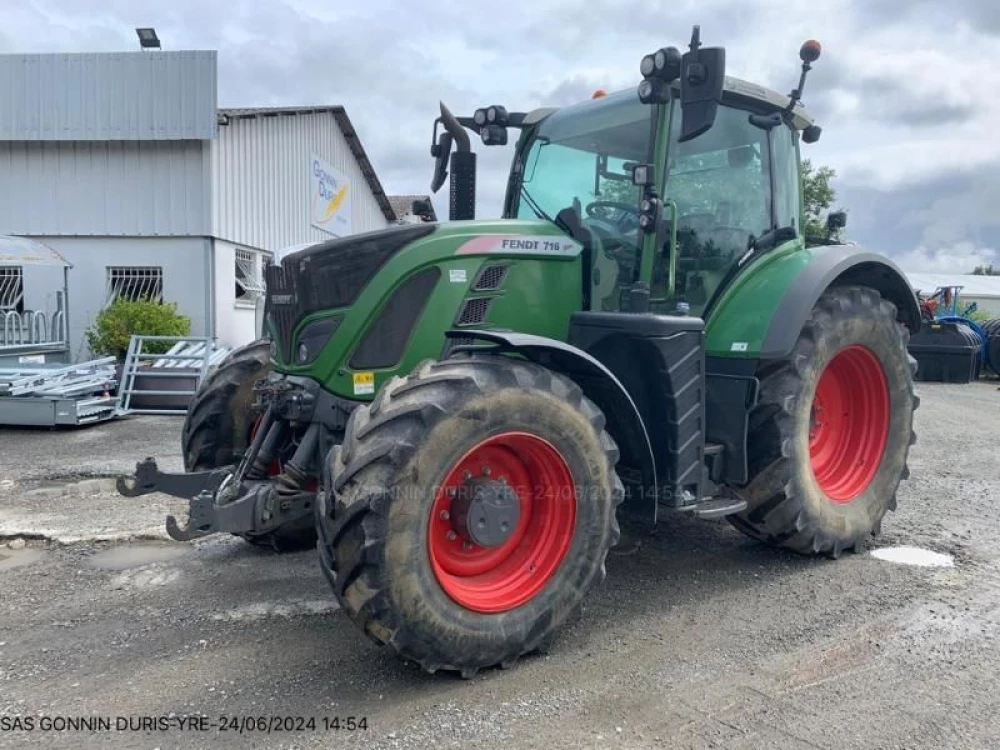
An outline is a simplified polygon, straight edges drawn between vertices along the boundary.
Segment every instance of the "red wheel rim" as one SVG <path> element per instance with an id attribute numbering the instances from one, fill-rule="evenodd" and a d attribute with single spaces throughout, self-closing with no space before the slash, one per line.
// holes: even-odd
<path id="1" fill-rule="evenodd" d="M 887 381 L 879 360 L 868 348 L 853 344 L 841 350 L 826 367 L 819 380 L 812 406 L 809 446 L 812 470 L 820 489 L 833 501 L 841 504 L 850 502 L 865 491 L 878 471 L 888 438 L 890 409 Z"/>
<path id="2" fill-rule="evenodd" d="M 576 519 L 576 491 L 568 464 L 552 444 L 536 436 L 521 432 L 505 432 L 482 441 L 474 446 L 451 467 L 437 493 L 429 522 L 429 557 L 437 581 L 450 598 L 467 609 L 484 613 L 497 613 L 516 608 L 534 597 L 554 575 L 566 555 L 572 541 Z M 454 496 L 471 480 L 506 484 L 516 495 L 519 518 L 506 539 L 495 546 L 480 546 L 456 528 L 453 517 Z"/>

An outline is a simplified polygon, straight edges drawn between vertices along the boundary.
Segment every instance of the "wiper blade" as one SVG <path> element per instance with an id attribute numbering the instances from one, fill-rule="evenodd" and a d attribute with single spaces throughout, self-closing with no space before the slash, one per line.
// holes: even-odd
<path id="1" fill-rule="evenodd" d="M 562 229 L 566 232 L 572 234 L 572 228 L 567 225 L 565 221 L 558 219 L 554 219 L 547 214 L 536 202 L 522 184 L 520 191 L 521 195 L 538 218 L 544 220 L 551 222 Z"/>
<path id="2" fill-rule="evenodd" d="M 525 199 L 529 206 L 538 218 L 549 221 L 553 220 L 539 207 L 537 203 L 528 192 L 524 186 L 522 185 L 520 190 L 521 196 Z"/>

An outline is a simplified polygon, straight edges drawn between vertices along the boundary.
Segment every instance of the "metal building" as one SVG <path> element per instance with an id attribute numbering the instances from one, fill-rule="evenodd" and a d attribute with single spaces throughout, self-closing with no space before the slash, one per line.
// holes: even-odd
<path id="1" fill-rule="evenodd" d="M 906 272 L 911 287 L 925 296 L 929 296 L 942 287 L 961 287 L 959 294 L 959 312 L 971 303 L 976 303 L 978 310 L 986 313 L 992 317 L 1000 317 L 1000 276 L 992 276 L 938 272 Z"/>
<path id="2" fill-rule="evenodd" d="M 101 309 L 117 296 L 147 294 L 174 303 L 192 319 L 192 335 L 217 336 L 222 345 L 236 347 L 254 336 L 254 305 L 263 288 L 262 262 L 281 248 L 384 227 L 397 218 L 346 112 L 342 106 L 287 108 L 218 109 L 216 51 L 144 51 L 117 53 L 0 55 L 0 234 L 34 238 L 55 250 L 72 265 L 69 281 L 69 356 L 73 362 L 89 357 L 84 332 Z M 0 296 L 0 312 L 38 295 L 8 282 L 3 288 L 21 290 Z M 4 266 L 0 274 L 20 278 L 20 269 Z"/>

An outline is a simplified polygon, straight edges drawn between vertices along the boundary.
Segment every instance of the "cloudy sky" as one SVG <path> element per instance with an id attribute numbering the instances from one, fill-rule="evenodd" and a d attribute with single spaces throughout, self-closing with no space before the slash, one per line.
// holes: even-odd
<path id="1" fill-rule="evenodd" d="M 662 45 L 685 45 L 693 23 L 701 24 L 703 42 L 727 46 L 727 72 L 787 92 L 796 83 L 799 43 L 815 36 L 824 48 L 807 87 L 805 101 L 825 130 L 820 143 L 803 147 L 808 158 L 837 170 L 838 205 L 849 210 L 849 236 L 896 258 L 910 271 L 969 270 L 978 263 L 1000 261 L 1000 98 L 995 95 L 1000 64 L 1000 3 L 995 0 L 521 0 L 463 3 L 440 0 L 161 0 L 20 0 L 0 4 L 0 52 L 111 51 L 136 48 L 135 26 L 153 25 L 167 49 L 218 49 L 220 106 L 344 104 L 388 193 L 426 192 L 431 178 L 430 133 L 440 99 L 460 114 L 496 102 L 517 110 L 576 102 L 600 86 L 612 90 L 636 85 L 640 56 Z M 498 216 L 509 149 L 480 149 L 479 216 Z M 439 215 L 447 215 L 446 188 L 434 200 Z"/>

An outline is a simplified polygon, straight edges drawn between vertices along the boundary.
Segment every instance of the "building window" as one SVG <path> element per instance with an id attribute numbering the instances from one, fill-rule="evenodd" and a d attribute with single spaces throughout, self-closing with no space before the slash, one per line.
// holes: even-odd
<path id="1" fill-rule="evenodd" d="M 23 302 L 24 289 L 23 284 L 23 269 L 19 266 L 0 266 L 0 312 L 8 312 L 13 311 L 21 313 L 24 309 Z"/>
<path id="2" fill-rule="evenodd" d="M 263 270 L 268 254 L 237 248 L 235 252 L 235 273 L 236 283 L 235 298 L 238 303 L 254 304 L 264 293 L 264 275 Z"/>
<path id="3" fill-rule="evenodd" d="M 163 272 L 162 267 L 107 267 L 107 284 L 105 305 L 109 305 L 119 298 L 133 300 L 148 299 L 159 302 L 163 302 Z"/>

